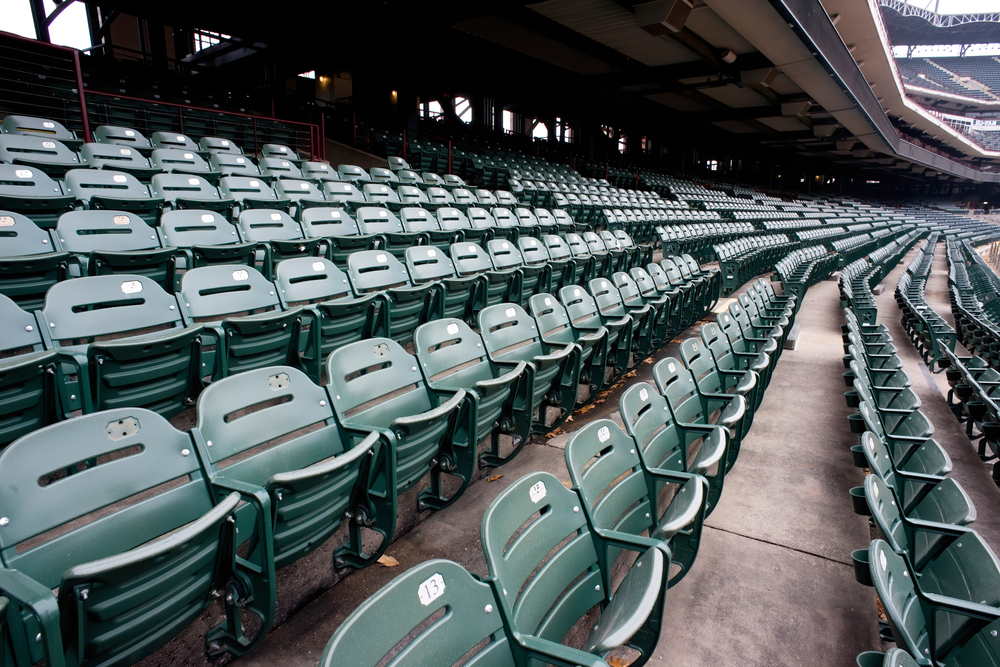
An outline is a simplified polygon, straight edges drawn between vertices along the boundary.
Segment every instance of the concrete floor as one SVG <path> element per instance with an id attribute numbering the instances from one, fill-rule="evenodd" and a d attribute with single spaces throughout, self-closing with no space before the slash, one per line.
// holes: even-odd
<path id="1" fill-rule="evenodd" d="M 749 666 L 851 665 L 859 651 L 888 648 L 878 640 L 874 590 L 855 583 L 849 553 L 870 541 L 868 521 L 852 513 L 848 489 L 862 483 L 863 471 L 853 467 L 849 448 L 858 438 L 849 432 L 844 392 L 838 287 L 831 279 L 809 289 L 797 318 L 802 327 L 797 349 L 784 352 L 716 510 L 708 520 L 698 558 L 690 574 L 668 593 L 664 630 L 651 666 L 670 667 L 722 664 Z M 407 568 L 430 558 L 451 558 L 478 575 L 487 573 L 479 542 L 481 514 L 503 488 L 533 470 L 547 470 L 567 481 L 562 448 L 570 433 L 550 439 L 535 438 L 513 462 L 489 473 L 503 477 L 474 484 L 454 506 L 426 518 L 386 551 L 401 564 L 397 567 L 370 567 L 345 578 L 277 628 L 254 653 L 232 663 L 240 666 L 293 667 L 315 665 L 330 635 L 357 605 Z M 881 320 L 890 328 L 913 385 L 936 428 L 936 436 L 954 460 L 954 473 L 980 509 L 974 526 L 995 549 L 1000 551 L 1000 519 L 992 511 L 1000 494 L 945 403 L 945 375 L 930 375 L 901 329 L 892 290 L 915 251 L 911 252 L 885 280 L 886 290 L 878 299 Z M 950 320 L 943 243 L 938 250 L 926 295 L 932 306 Z M 569 432 L 594 418 L 608 417 L 621 422 L 616 410 L 621 388 L 585 416 L 579 414 L 564 429 Z M 629 383 L 650 377 L 653 364 L 643 364 Z M 676 356 L 677 344 L 673 342 L 656 357 Z M 697 335 L 698 324 L 679 338 Z"/>

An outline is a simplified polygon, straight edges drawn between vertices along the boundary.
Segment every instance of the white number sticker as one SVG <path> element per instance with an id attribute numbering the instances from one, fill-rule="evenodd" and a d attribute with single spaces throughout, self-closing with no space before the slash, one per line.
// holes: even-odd
<path id="1" fill-rule="evenodd" d="M 551 300 L 549 297 L 545 297 L 544 300 L 544 302 L 546 306 L 550 306 L 551 304 Z"/>
<path id="2" fill-rule="evenodd" d="M 55 148 L 55 143 L 50 141 L 43 141 L 42 145 L 44 149 L 45 148 L 51 149 Z"/>
<path id="3" fill-rule="evenodd" d="M 418 588 L 418 598 L 422 605 L 426 606 L 443 595 L 445 588 L 445 582 L 442 576 L 438 573 L 421 583 Z"/>
<path id="4" fill-rule="evenodd" d="M 113 217 L 114 224 L 119 225 L 129 225 L 130 221 L 129 217 L 124 215 L 118 215 Z"/>
<path id="5" fill-rule="evenodd" d="M 222 140 L 220 143 L 220 145 L 225 146 L 229 146 L 229 141 L 227 140 Z"/>
<path id="6" fill-rule="evenodd" d="M 475 253 L 476 249 L 476 246 L 472 245 L 470 245 L 468 249 L 469 252 L 471 253 Z"/>
<path id="7" fill-rule="evenodd" d="M 582 294 L 581 293 L 580 289 L 574 289 L 574 296 L 578 297 Z"/>
<path id="8" fill-rule="evenodd" d="M 610 432 L 609 428 L 605 426 L 598 430 L 598 438 L 601 443 L 606 442 L 610 437 Z"/>
<path id="9" fill-rule="evenodd" d="M 304 182 L 300 183 L 300 189 L 309 189 L 309 185 L 310 184 Z"/>
<path id="10" fill-rule="evenodd" d="M 386 263 L 387 261 L 387 256 L 384 254 L 379 254 L 376 256 L 376 260 L 381 263 Z"/>
<path id="11" fill-rule="evenodd" d="M 250 180 L 249 183 L 250 187 L 255 187 L 253 188 L 259 187 L 260 183 L 256 180 Z"/>
<path id="12" fill-rule="evenodd" d="M 529 497 L 533 503 L 537 503 L 546 496 L 546 489 L 544 482 L 540 481 L 529 488 Z"/>
<path id="13" fill-rule="evenodd" d="M 281 215 L 278 213 L 274 213 L 270 214 L 270 219 L 276 221 L 282 220 L 281 219 Z"/>
<path id="14" fill-rule="evenodd" d="M 199 185 L 199 179 L 197 178 L 189 178 L 188 181 L 189 185 Z"/>
<path id="15" fill-rule="evenodd" d="M 125 136 L 129 137 L 133 137 L 135 136 L 135 132 L 132 130 L 126 130 L 125 132 Z"/>
<path id="16" fill-rule="evenodd" d="M 436 255 L 436 249 L 432 248 L 429 248 L 427 252 L 427 256 L 430 257 L 435 257 Z"/>
<path id="17" fill-rule="evenodd" d="M 501 247 L 505 250 L 510 248 L 509 243 L 505 242 L 503 242 Z"/>
<path id="18" fill-rule="evenodd" d="M 126 183 L 127 179 L 125 175 L 119 174 L 118 175 L 114 175 L 113 178 L 114 182 L 119 183 Z"/>
<path id="19" fill-rule="evenodd" d="M 24 169 L 15 170 L 15 175 L 19 178 L 30 178 L 34 175 L 30 170 Z"/>
<path id="20" fill-rule="evenodd" d="M 120 148 L 120 154 L 124 156 L 130 156 L 132 153 L 130 149 L 126 148 L 122 148 L 121 150 Z"/>
<path id="21" fill-rule="evenodd" d="M 289 163 L 285 161 L 282 161 L 281 164 L 282 167 L 289 167 Z"/>
<path id="22" fill-rule="evenodd" d="M 126 294 L 130 294 L 137 293 L 142 291 L 142 284 L 138 281 L 128 281 L 121 283 L 122 292 Z"/>
<path id="23" fill-rule="evenodd" d="M 318 262 L 313 262 L 311 266 L 313 270 L 318 272 L 324 270 L 325 266 L 323 262 L 317 261 Z"/>
<path id="24" fill-rule="evenodd" d="M 209 223 L 214 222 L 214 215 L 210 214 L 203 214 L 201 217 L 201 221 L 205 223 Z"/>
<path id="25" fill-rule="evenodd" d="M 387 212 L 385 211 L 379 211 L 379 216 L 380 218 L 384 218 L 387 217 Z"/>
<path id="26" fill-rule="evenodd" d="M 13 216 L 0 216 L 0 227 L 12 227 L 15 223 Z"/>
<path id="27" fill-rule="evenodd" d="M 640 399 L 644 401 L 648 399 L 648 392 L 646 388 L 641 388 L 639 393 Z"/>
<path id="28" fill-rule="evenodd" d="M 880 549 L 879 558 L 880 565 L 883 572 L 886 570 L 887 564 L 887 559 L 884 550 Z"/>
<path id="29" fill-rule="evenodd" d="M 506 308 L 505 313 L 507 317 L 512 318 L 516 315 L 516 311 L 515 308 L 511 307 L 511 308 Z"/>
<path id="30" fill-rule="evenodd" d="M 55 124 L 52 122 L 46 121 L 44 122 L 43 123 L 43 127 L 48 128 L 46 129 L 51 129 L 55 127 Z"/>
<path id="31" fill-rule="evenodd" d="M 186 160 L 192 160 L 194 156 L 193 155 L 192 153 L 184 153 L 183 156 Z"/>
<path id="32" fill-rule="evenodd" d="M 243 164 L 245 163 L 245 159 L 241 157 L 239 157 L 235 159 L 238 164 Z"/>
<path id="33" fill-rule="evenodd" d="M 249 274 L 247 270 L 237 270 L 232 272 L 232 276 L 235 281 L 245 281 L 249 279 Z"/>
<path id="34" fill-rule="evenodd" d="M 458 333 L 459 329 L 457 324 L 452 323 L 452 324 L 447 325 L 446 330 L 449 335 L 454 335 Z"/>
<path id="35" fill-rule="evenodd" d="M 675 364 L 671 361 L 668 365 L 668 371 L 672 373 L 675 372 L 676 368 Z"/>
<path id="36" fill-rule="evenodd" d="M 177 135 L 176 140 L 178 142 L 183 142 L 185 141 L 185 137 L 182 135 Z"/>
<path id="37" fill-rule="evenodd" d="M 389 189 L 384 186 L 381 186 L 380 188 L 380 192 L 386 193 L 388 190 Z"/>

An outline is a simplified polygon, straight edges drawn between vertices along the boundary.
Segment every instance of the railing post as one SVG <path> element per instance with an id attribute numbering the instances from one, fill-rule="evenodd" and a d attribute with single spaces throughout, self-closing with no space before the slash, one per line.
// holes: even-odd
<path id="1" fill-rule="evenodd" d="M 407 148 L 407 132 L 404 128 L 402 135 L 402 159 L 406 162 Z"/>
<path id="2" fill-rule="evenodd" d="M 178 113 L 180 129 L 180 134 L 184 134 L 183 111 L 183 107 L 178 107 Z"/>
<path id="3" fill-rule="evenodd" d="M 321 112 L 320 125 L 320 160 L 326 160 L 325 151 L 325 112 Z"/>
<path id="4" fill-rule="evenodd" d="M 448 142 L 448 174 L 452 174 L 452 143 L 450 139 Z"/>
<path id="5" fill-rule="evenodd" d="M 93 139 L 90 134 L 89 121 L 86 105 L 82 75 L 81 64 L 78 50 L 74 50 L 73 55 L 76 74 L 76 79 L 81 112 L 84 137 L 84 142 L 89 142 Z"/>
<path id="6" fill-rule="evenodd" d="M 255 115 L 253 118 L 254 148 L 254 153 L 256 156 L 259 152 L 258 146 L 257 127 L 257 119 Z"/>

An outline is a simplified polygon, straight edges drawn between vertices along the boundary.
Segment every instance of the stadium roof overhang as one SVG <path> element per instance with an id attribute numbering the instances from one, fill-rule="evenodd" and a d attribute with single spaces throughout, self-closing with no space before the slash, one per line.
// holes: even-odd
<path id="1" fill-rule="evenodd" d="M 898 168 L 897 159 L 889 166 L 873 152 L 914 163 L 913 173 L 934 171 L 974 180 L 1000 180 L 1000 175 L 984 174 L 900 139 L 819 0 L 544 0 L 537 2 L 502 0 L 490 3 L 387 1 L 376 3 L 305 3 L 269 9 L 265 18 L 244 3 L 176 0 L 170 3 L 151 3 L 140 0 L 100 0 L 97 4 L 174 26 L 213 30 L 239 36 L 245 42 L 260 44 L 307 69 L 322 59 L 357 67 L 439 88 L 472 82 L 499 97 L 521 95 L 539 104 L 617 113 L 641 124 L 683 128 L 684 133 L 702 140 L 755 142 L 790 149 L 800 154 L 880 169 Z"/>

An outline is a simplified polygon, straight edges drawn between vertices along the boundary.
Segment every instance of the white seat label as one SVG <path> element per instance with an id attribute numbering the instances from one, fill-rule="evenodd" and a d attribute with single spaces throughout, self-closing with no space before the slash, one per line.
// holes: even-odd
<path id="1" fill-rule="evenodd" d="M 598 429 L 598 438 L 601 443 L 603 443 L 610 439 L 610 429 L 606 426 Z"/>
<path id="2" fill-rule="evenodd" d="M 243 164 L 245 163 L 245 159 L 241 157 L 239 157 L 235 159 L 238 164 Z"/>
<path id="3" fill-rule="evenodd" d="M 222 140 L 220 143 L 220 145 L 225 146 L 229 146 L 229 142 L 226 140 Z"/>
<path id="4" fill-rule="evenodd" d="M 435 257 L 436 255 L 436 249 L 432 248 L 429 248 L 427 252 L 427 256 L 430 257 Z"/>
<path id="5" fill-rule="evenodd" d="M 55 148 L 55 143 L 50 141 L 43 141 L 42 145 L 44 148 L 48 148 L 50 149 Z"/>
<path id="6" fill-rule="evenodd" d="M 312 269 L 317 272 L 322 271 L 324 270 L 325 266 L 323 262 L 318 261 L 312 263 Z"/>
<path id="7" fill-rule="evenodd" d="M 185 137 L 182 135 L 178 135 L 175 139 L 179 142 L 183 142 L 185 141 Z"/>
<path id="8" fill-rule="evenodd" d="M 199 179 L 197 178 L 189 178 L 188 181 L 189 185 L 199 185 Z"/>
<path id="9" fill-rule="evenodd" d="M 270 219 L 276 221 L 282 220 L 281 219 L 281 215 L 278 213 L 274 213 L 270 214 Z"/>
<path id="10" fill-rule="evenodd" d="M 14 218 L 11 216 L 0 216 L 0 227 L 9 227 L 15 224 Z"/>
<path id="11" fill-rule="evenodd" d="M 192 153 L 185 153 L 184 152 L 183 157 L 188 160 L 192 160 L 194 156 L 193 155 Z"/>
<path id="12" fill-rule="evenodd" d="M 141 282 L 137 281 L 128 281 L 121 283 L 121 288 L 124 294 L 130 294 L 137 293 L 142 291 L 142 286 Z"/>
<path id="13" fill-rule="evenodd" d="M 648 399 L 648 392 L 646 388 L 641 388 L 639 394 L 640 399 L 644 401 Z"/>
<path id="14" fill-rule="evenodd" d="M 112 218 L 115 225 L 129 225 L 130 221 L 129 217 L 125 215 L 117 215 Z"/>
<path id="15" fill-rule="evenodd" d="M 120 175 L 114 175 L 113 178 L 114 182 L 120 183 L 124 183 L 128 181 L 125 175 L 118 174 Z"/>
<path id="16" fill-rule="evenodd" d="M 55 124 L 52 122 L 45 121 L 47 122 L 43 122 L 43 127 L 48 128 L 46 129 L 51 129 L 55 127 Z"/>
<path id="17" fill-rule="evenodd" d="M 30 170 L 24 169 L 15 170 L 15 175 L 19 178 L 30 178 L 34 175 Z"/>
<path id="18" fill-rule="evenodd" d="M 880 549 L 879 558 L 880 565 L 883 572 L 886 570 L 887 564 L 887 559 L 884 550 Z"/>
<path id="19" fill-rule="evenodd" d="M 579 297 L 581 293 L 580 289 L 574 289 L 574 296 L 575 296 Z"/>
<path id="20" fill-rule="evenodd" d="M 286 167 L 288 167 L 290 163 L 283 161 L 281 163 L 281 166 Z"/>
<path id="21" fill-rule="evenodd" d="M 446 330 L 449 335 L 454 335 L 458 333 L 459 329 L 457 324 L 452 323 L 452 324 L 447 325 Z"/>
<path id="22" fill-rule="evenodd" d="M 250 180 L 249 183 L 250 187 L 259 187 L 259 181 L 254 180 Z"/>
<path id="23" fill-rule="evenodd" d="M 214 222 L 214 216 L 211 214 L 203 214 L 201 217 L 201 221 L 207 223 L 209 223 Z"/>
<path id="24" fill-rule="evenodd" d="M 422 605 L 427 606 L 443 595 L 445 588 L 445 582 L 441 574 L 437 573 L 419 585 L 418 590 L 418 598 Z"/>
<path id="25" fill-rule="evenodd" d="M 505 312 L 506 316 L 510 318 L 512 318 L 516 315 L 516 311 L 514 307 L 510 308 L 507 308 Z"/>
<path id="26" fill-rule="evenodd" d="M 121 148 L 120 151 L 121 155 L 128 156 L 132 154 L 131 150 L 127 148 Z"/>
<path id="27" fill-rule="evenodd" d="M 237 270 L 232 272 L 232 276 L 235 281 L 245 281 L 249 279 L 249 274 L 247 270 L 241 270 Z"/>
<path id="28" fill-rule="evenodd" d="M 470 245 L 468 251 L 473 254 L 476 250 L 476 246 L 472 245 L 471 247 Z"/>
<path id="29" fill-rule="evenodd" d="M 126 130 L 125 132 L 125 136 L 131 137 L 135 136 L 135 132 L 131 130 Z"/>
<path id="30" fill-rule="evenodd" d="M 675 364 L 672 362 L 668 364 L 668 371 L 672 373 L 675 372 L 676 368 Z"/>
<path id="31" fill-rule="evenodd" d="M 529 497 L 533 503 L 537 503 L 546 496 L 546 489 L 544 482 L 540 481 L 529 488 Z"/>
<path id="32" fill-rule="evenodd" d="M 387 256 L 384 254 L 379 254 L 376 256 L 376 260 L 381 263 L 386 263 L 387 261 Z"/>

